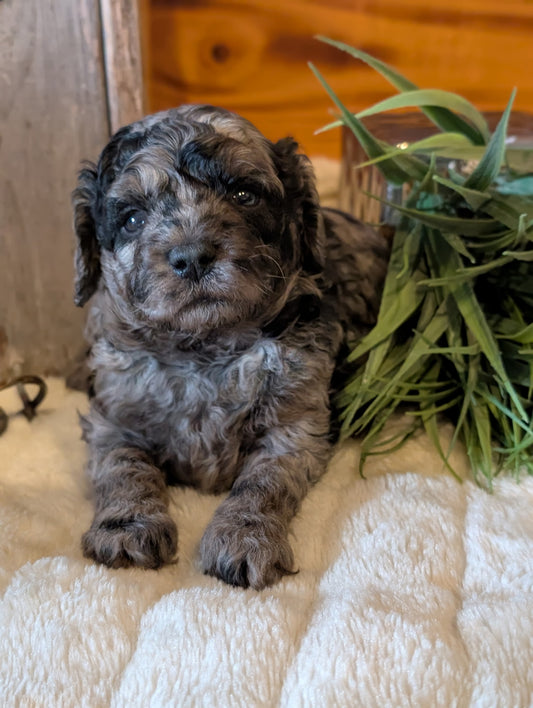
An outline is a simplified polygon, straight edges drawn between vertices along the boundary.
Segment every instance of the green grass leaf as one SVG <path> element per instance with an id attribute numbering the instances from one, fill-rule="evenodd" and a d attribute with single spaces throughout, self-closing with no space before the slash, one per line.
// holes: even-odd
<path id="1" fill-rule="evenodd" d="M 466 149 L 471 145 L 470 141 L 463 135 L 456 133 L 440 133 L 417 141 L 410 143 L 403 147 L 398 147 L 394 149 L 388 154 L 365 161 L 355 166 L 358 169 L 377 164 L 390 156 L 406 154 L 427 153 L 438 155 L 448 152 L 451 146 L 455 146 L 456 151 L 462 147 Z M 356 119 L 361 117 L 357 114 Z"/>
<path id="2" fill-rule="evenodd" d="M 490 218 L 466 218 L 450 216 L 442 214 L 427 212 L 398 205 L 376 197 L 381 202 L 394 208 L 402 214 L 425 225 L 450 233 L 454 232 L 466 236 L 472 236 L 490 234 L 502 228 L 496 219 Z"/>
<path id="3" fill-rule="evenodd" d="M 407 233 L 399 227 L 395 234 L 386 278 L 376 325 L 370 332 L 353 350 L 348 358 L 349 362 L 355 361 L 366 354 L 392 335 L 400 325 L 406 321 L 420 306 L 424 296 L 417 287 L 417 283 L 422 279 L 423 273 L 417 269 L 417 264 L 421 241 L 421 233 L 418 229 Z"/>
<path id="4" fill-rule="evenodd" d="M 427 170 L 427 166 L 421 161 L 412 155 L 397 155 L 395 150 L 383 141 L 376 140 L 367 128 L 353 115 L 347 110 L 316 67 L 310 62 L 309 66 L 332 100 L 340 110 L 345 124 L 350 128 L 359 141 L 362 147 L 370 158 L 385 157 L 381 169 L 386 179 L 395 184 L 402 184 L 413 179 L 422 179 Z"/>
<path id="5" fill-rule="evenodd" d="M 415 89 L 413 90 L 405 90 L 397 95 L 381 101 L 366 109 L 357 113 L 357 117 L 360 119 L 380 113 L 404 108 L 413 107 L 424 109 L 428 107 L 440 107 L 460 114 L 467 118 L 476 128 L 480 134 L 488 135 L 487 123 L 484 117 L 469 101 L 458 95 L 447 91 L 436 89 Z M 470 142 L 468 136 L 463 133 L 459 133 Z"/>
<path id="6" fill-rule="evenodd" d="M 503 164 L 505 152 L 505 141 L 509 119 L 516 92 L 516 90 L 513 90 L 511 97 L 499 123 L 490 140 L 483 156 L 478 164 L 466 181 L 464 186 L 468 188 L 480 191 L 488 189 L 497 176 Z"/>
<path id="7" fill-rule="evenodd" d="M 446 108 L 434 107 L 425 107 L 422 112 L 443 131 L 461 133 L 470 139 L 473 144 L 485 145 L 489 138 L 489 132 L 487 126 L 482 132 Z M 316 36 L 319 40 L 337 48 L 364 62 L 377 71 L 399 91 L 417 90 L 418 86 L 406 78 L 390 66 L 374 57 L 360 50 L 354 48 L 344 43 L 321 36 Z"/>
<path id="8" fill-rule="evenodd" d="M 401 204 L 394 204 L 378 195 L 370 195 L 400 214 L 376 326 L 359 342 L 355 342 L 345 364 L 350 373 L 344 389 L 336 396 L 342 437 L 363 435 L 361 466 L 370 455 L 393 450 L 422 425 L 451 474 L 450 454 L 459 441 L 465 445 L 477 482 L 490 490 L 499 471 L 511 472 L 518 478 L 524 470 L 533 475 L 533 231 L 533 184 L 530 174 L 522 174 L 517 165 L 531 164 L 505 143 L 514 93 L 491 137 L 480 113 L 461 97 L 434 89 L 421 89 L 382 62 L 339 42 L 324 40 L 368 64 L 390 81 L 400 93 L 353 116 L 315 70 L 340 112 L 343 125 L 348 125 L 370 158 L 360 166 L 376 165 L 388 181 L 403 184 Z M 401 148 L 376 139 L 363 125 L 364 118 L 380 112 L 416 106 L 444 131 Z M 386 435 L 387 421 L 404 407 L 413 422 L 408 434 Z M 440 420 L 444 414 L 456 425 L 447 450 L 441 449 Z M 453 167 L 442 155 L 478 161 L 468 176 L 463 164 Z"/>
<path id="9" fill-rule="evenodd" d="M 448 285 L 449 292 L 454 299 L 463 318 L 465 325 L 479 345 L 481 350 L 490 364 L 499 383 L 507 392 L 517 409 L 522 419 L 526 421 L 528 417 L 510 380 L 505 369 L 497 342 L 477 299 L 475 292 L 470 283 L 450 281 Z M 461 264 L 459 256 L 442 238 L 440 241 L 433 241 L 429 244 L 434 261 L 439 263 L 442 274 L 446 276 L 451 275 L 460 270 Z"/>

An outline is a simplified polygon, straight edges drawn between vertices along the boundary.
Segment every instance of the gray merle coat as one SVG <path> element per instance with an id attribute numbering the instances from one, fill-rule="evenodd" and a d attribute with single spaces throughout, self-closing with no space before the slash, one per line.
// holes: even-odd
<path id="1" fill-rule="evenodd" d="M 359 339 L 375 321 L 388 252 L 384 238 L 346 215 L 319 207 L 311 165 L 290 138 L 272 144 L 241 116 L 208 106 L 185 106 L 146 118 L 120 130 L 104 149 L 97 165 L 88 164 L 81 172 L 74 199 L 77 252 L 76 304 L 90 303 L 87 334 L 91 349 L 89 364 L 94 376 L 90 412 L 81 422 L 90 451 L 88 470 L 95 497 L 95 518 L 82 540 L 84 555 L 113 567 L 135 565 L 154 569 L 176 558 L 178 531 L 168 511 L 168 484 L 192 485 L 206 492 L 228 492 L 203 535 L 198 554 L 204 571 L 232 584 L 260 589 L 294 569 L 293 555 L 288 540 L 288 527 L 310 486 L 324 473 L 331 452 L 330 401 L 332 374 L 347 341 Z"/>

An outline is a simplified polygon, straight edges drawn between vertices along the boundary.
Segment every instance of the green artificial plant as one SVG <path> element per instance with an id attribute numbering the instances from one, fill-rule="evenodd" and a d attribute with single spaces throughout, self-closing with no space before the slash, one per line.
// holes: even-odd
<path id="1" fill-rule="evenodd" d="M 505 144 L 514 92 L 493 133 L 482 113 L 462 97 L 447 91 L 420 89 L 389 66 L 363 52 L 327 38 L 319 38 L 379 71 L 399 93 L 354 116 L 342 103 L 316 68 L 311 67 L 339 110 L 339 120 L 326 128 L 344 125 L 351 130 L 370 159 L 365 164 L 375 164 L 389 183 L 408 186 L 406 200 L 394 205 L 399 215 L 377 324 L 363 340 L 355 344 L 350 355 L 351 376 L 337 399 L 343 437 L 363 435 L 361 466 L 367 455 L 392 449 L 421 427 L 425 429 L 453 474 L 448 457 L 458 439 L 464 443 L 477 481 L 489 487 L 498 471 L 533 474 L 532 386 L 533 348 L 533 176 L 513 167 L 513 149 Z M 364 117 L 405 107 L 418 108 L 435 126 L 436 134 L 401 148 L 374 137 L 364 123 Z M 386 423 L 401 406 L 411 417 L 411 427 L 399 437 L 387 437 Z M 438 169 L 439 158 L 476 160 L 470 174 Z M 442 450 L 438 432 L 439 417 L 445 413 L 456 427 L 450 446 Z"/>

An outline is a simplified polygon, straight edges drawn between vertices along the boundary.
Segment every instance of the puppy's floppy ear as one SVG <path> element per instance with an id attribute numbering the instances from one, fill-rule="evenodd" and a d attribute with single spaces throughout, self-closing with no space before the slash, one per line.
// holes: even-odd
<path id="1" fill-rule="evenodd" d="M 75 257 L 75 291 L 74 300 L 76 305 L 82 307 L 96 291 L 101 272 L 100 263 L 100 249 L 96 234 L 96 226 L 93 215 L 97 194 L 97 172 L 94 165 L 89 164 L 79 173 L 78 186 L 74 191 L 72 197 L 74 213 L 74 226 L 77 242 Z"/>
<path id="2" fill-rule="evenodd" d="M 148 132 L 143 129 L 138 129 L 137 124 L 131 124 L 118 130 L 101 153 L 97 166 L 89 162 L 79 174 L 78 185 L 72 196 L 74 212 L 74 226 L 77 239 L 77 247 L 75 257 L 75 304 L 82 307 L 95 292 L 101 275 L 100 248 L 112 248 L 112 234 L 107 234 L 100 228 L 97 236 L 97 220 L 101 220 L 102 200 L 110 185 L 131 156 L 144 145 Z"/>
<path id="3" fill-rule="evenodd" d="M 320 225 L 320 208 L 313 170 L 309 159 L 304 155 L 297 152 L 299 146 L 292 138 L 288 137 L 278 141 L 273 147 L 275 161 L 279 176 L 283 184 L 292 214 L 293 225 L 300 248 L 300 264 L 305 271 L 312 274 L 321 272 L 325 264 L 325 247 L 323 231 Z"/>

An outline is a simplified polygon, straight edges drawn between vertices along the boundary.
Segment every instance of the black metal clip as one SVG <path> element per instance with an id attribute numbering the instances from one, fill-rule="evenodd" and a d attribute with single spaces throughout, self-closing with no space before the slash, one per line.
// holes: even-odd
<path id="1" fill-rule="evenodd" d="M 4 383 L 0 383 L 0 392 L 15 385 L 23 406 L 21 412 L 30 422 L 35 417 L 37 408 L 45 397 L 47 392 L 47 386 L 43 379 L 37 376 L 31 375 L 22 375 Z M 8 417 L 4 410 L 0 407 L 0 435 L 6 430 L 8 423 Z M 24 387 L 28 385 L 36 385 L 38 388 L 36 395 L 31 399 Z"/>

